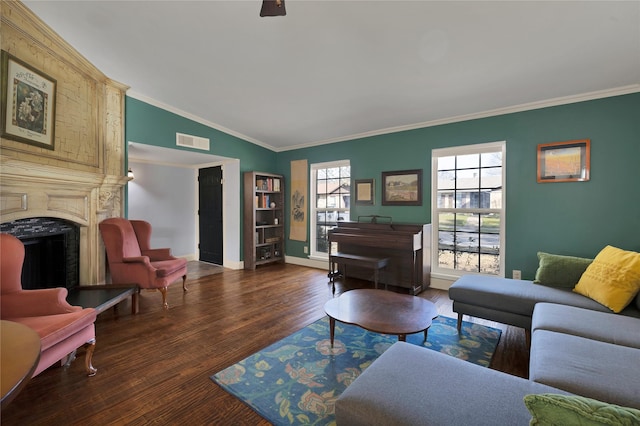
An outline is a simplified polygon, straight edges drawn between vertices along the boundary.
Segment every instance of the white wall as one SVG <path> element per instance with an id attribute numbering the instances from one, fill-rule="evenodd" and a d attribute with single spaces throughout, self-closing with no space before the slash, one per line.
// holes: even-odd
<path id="1" fill-rule="evenodd" d="M 173 255 L 193 260 L 199 259 L 198 240 L 198 169 L 222 165 L 223 173 L 223 266 L 234 269 L 241 269 L 240 252 L 240 231 L 241 223 L 240 200 L 240 169 L 238 160 L 228 160 L 215 164 L 183 165 L 171 165 L 140 162 L 130 158 L 129 165 L 135 176 L 134 180 L 128 183 L 128 218 L 145 220 L 151 223 L 153 228 L 151 243 L 153 248 L 170 247 Z"/>
<path id="2" fill-rule="evenodd" d="M 196 225 L 195 220 L 197 203 L 193 203 L 197 196 L 197 169 L 142 163 L 129 162 L 129 166 L 134 173 L 135 179 L 128 183 L 128 218 L 145 220 L 151 223 L 153 231 L 151 238 L 151 244 L 153 248 L 170 247 L 173 255 L 181 257 L 195 258 L 196 238 Z"/>

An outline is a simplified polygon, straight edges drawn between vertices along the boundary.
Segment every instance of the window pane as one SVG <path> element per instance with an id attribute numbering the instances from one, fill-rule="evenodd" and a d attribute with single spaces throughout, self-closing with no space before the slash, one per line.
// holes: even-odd
<path id="1" fill-rule="evenodd" d="M 459 189 L 478 188 L 480 183 L 479 177 L 480 173 L 479 169 L 471 169 L 467 170 L 458 170 L 456 177 L 456 187 Z"/>
<path id="2" fill-rule="evenodd" d="M 328 253 L 328 242 L 327 238 L 329 226 L 318 225 L 316 228 L 316 244 L 315 251 L 322 253 Z"/>
<path id="3" fill-rule="evenodd" d="M 437 170 L 450 170 L 455 169 L 455 156 L 450 156 L 446 157 L 439 157 L 437 161 L 438 165 Z"/>
<path id="4" fill-rule="evenodd" d="M 454 195 L 453 191 L 438 191 L 437 196 L 437 204 L 438 208 L 453 208 L 454 206 Z"/>
<path id="5" fill-rule="evenodd" d="M 491 153 L 485 153 L 481 154 L 481 166 L 483 167 L 500 166 L 502 165 L 502 152 L 495 152 Z"/>
<path id="6" fill-rule="evenodd" d="M 454 189 L 456 183 L 455 178 L 456 176 L 454 171 L 440 171 L 437 173 L 438 179 L 437 185 L 438 189 Z"/>
<path id="7" fill-rule="evenodd" d="M 317 169 L 317 179 L 325 179 L 327 177 L 326 174 L 326 169 Z"/>
<path id="8" fill-rule="evenodd" d="M 457 169 L 476 168 L 480 166 L 480 154 L 470 154 L 468 155 L 461 155 L 457 156 L 456 167 Z"/>
<path id="9" fill-rule="evenodd" d="M 350 177 L 350 166 L 345 166 L 347 167 L 341 167 L 340 169 L 340 173 L 341 177 Z"/>
<path id="10" fill-rule="evenodd" d="M 316 218 L 317 224 L 325 224 L 327 220 L 326 218 L 327 214 L 326 211 L 317 211 L 316 214 Z"/>
<path id="11" fill-rule="evenodd" d="M 339 168 L 328 168 L 326 172 L 328 178 L 335 178 L 339 177 Z"/>

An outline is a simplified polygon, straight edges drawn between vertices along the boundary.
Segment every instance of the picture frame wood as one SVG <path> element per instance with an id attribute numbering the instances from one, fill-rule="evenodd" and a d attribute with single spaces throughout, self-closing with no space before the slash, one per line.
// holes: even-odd
<path id="1" fill-rule="evenodd" d="M 357 179 L 354 181 L 355 191 L 355 200 L 356 204 L 361 205 L 375 205 L 374 190 L 374 179 Z"/>
<path id="2" fill-rule="evenodd" d="M 415 206 L 422 206 L 422 169 L 411 170 L 382 172 L 382 205 Z"/>
<path id="3" fill-rule="evenodd" d="M 539 144 L 537 148 L 537 183 L 590 181 L 590 139 L 583 139 L 577 140 Z"/>
<path id="4" fill-rule="evenodd" d="M 2 99 L 0 99 L 2 110 L 0 121 L 0 133 L 2 137 L 52 150 L 54 150 L 55 134 L 55 114 L 57 81 L 51 77 L 15 57 L 2 49 L 1 54 L 1 65 L 2 75 L 0 81 L 2 85 Z"/>

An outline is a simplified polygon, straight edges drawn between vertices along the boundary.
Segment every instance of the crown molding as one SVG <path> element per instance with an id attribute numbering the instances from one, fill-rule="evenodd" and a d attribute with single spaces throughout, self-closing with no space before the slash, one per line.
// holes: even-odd
<path id="1" fill-rule="evenodd" d="M 640 92 L 640 83 L 627 86 L 544 100 L 469 114 L 428 121 L 409 125 L 392 127 L 313 142 L 281 148 L 277 148 L 265 143 L 176 108 L 130 90 L 126 92 L 128 96 L 168 111 L 207 126 L 257 145 L 275 152 L 282 152 L 365 138 L 387 134 L 472 120 L 557 106 L 623 95 Z"/>
<path id="2" fill-rule="evenodd" d="M 304 144 L 278 149 L 275 150 L 279 152 L 311 147 L 340 142 L 405 131 L 454 123 L 532 110 L 575 103 L 623 95 L 640 92 L 640 83 L 622 87 L 557 98 L 490 110 L 482 112 L 451 117 L 403 126 L 398 126 L 366 132 Z"/>

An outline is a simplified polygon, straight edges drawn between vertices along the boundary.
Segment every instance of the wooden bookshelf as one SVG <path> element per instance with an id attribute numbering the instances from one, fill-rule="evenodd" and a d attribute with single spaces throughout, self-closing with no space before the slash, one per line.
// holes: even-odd
<path id="1" fill-rule="evenodd" d="M 257 266 L 279 262 L 284 263 L 284 177 L 280 175 L 260 172 L 244 172 L 244 205 L 243 238 L 244 268 L 252 270 Z"/>

